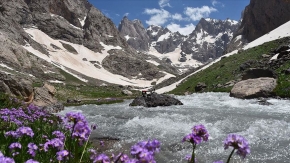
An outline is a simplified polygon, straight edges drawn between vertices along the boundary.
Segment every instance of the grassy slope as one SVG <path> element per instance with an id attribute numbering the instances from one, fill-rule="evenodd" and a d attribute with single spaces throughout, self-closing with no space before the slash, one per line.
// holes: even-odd
<path id="1" fill-rule="evenodd" d="M 287 39 L 283 39 L 281 40 L 277 40 L 265 43 L 261 45 L 244 51 L 225 58 L 206 69 L 191 76 L 187 80 L 181 84 L 175 89 L 168 93 L 177 94 L 183 94 L 186 92 L 195 92 L 194 88 L 198 82 L 204 82 L 207 86 L 206 91 L 221 92 L 229 92 L 233 87 L 221 88 L 217 88 L 216 85 L 221 84 L 223 85 L 228 82 L 232 80 L 236 80 L 241 77 L 241 73 L 239 69 L 239 66 L 247 61 L 252 60 L 262 60 L 262 54 L 269 54 L 271 50 L 277 48 L 279 45 L 284 43 Z M 285 97 L 290 97 L 289 90 L 285 92 L 285 88 L 290 88 L 290 75 L 286 75 L 283 73 L 281 71 L 290 67 L 290 61 L 283 64 L 283 66 L 276 70 L 279 76 L 277 89 L 276 87 L 275 92 L 278 96 Z"/>

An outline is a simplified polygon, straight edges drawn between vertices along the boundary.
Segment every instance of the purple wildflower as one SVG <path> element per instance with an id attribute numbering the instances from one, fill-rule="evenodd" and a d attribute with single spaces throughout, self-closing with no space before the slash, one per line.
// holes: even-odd
<path id="1" fill-rule="evenodd" d="M 30 159 L 25 162 L 26 163 L 39 163 L 39 162 L 32 159 Z"/>
<path id="2" fill-rule="evenodd" d="M 16 130 L 17 134 L 19 134 L 21 136 L 26 135 L 32 137 L 34 136 L 33 130 L 29 127 L 20 127 Z"/>
<path id="3" fill-rule="evenodd" d="M 156 140 L 152 140 L 154 141 L 143 141 L 139 142 L 131 147 L 131 155 L 138 159 L 139 161 L 144 162 L 155 162 L 154 159 L 154 154 L 160 150 L 160 142 Z"/>
<path id="4" fill-rule="evenodd" d="M 4 134 L 6 138 L 7 137 L 10 136 L 14 138 L 19 138 L 20 136 L 17 132 L 13 131 L 9 131 Z"/>
<path id="5" fill-rule="evenodd" d="M 12 158 L 6 157 L 2 156 L 4 157 L 0 157 L 0 162 L 3 163 L 15 163 L 15 162 Z"/>
<path id="6" fill-rule="evenodd" d="M 51 135 L 54 135 L 58 138 L 63 141 L 65 140 L 65 135 L 60 131 L 55 131 L 51 133 L 53 134 Z"/>
<path id="7" fill-rule="evenodd" d="M 57 157 L 57 160 L 62 161 L 60 160 L 65 160 L 63 159 L 69 155 L 69 152 L 67 150 L 63 150 L 61 151 L 60 151 L 56 153 Z"/>
<path id="8" fill-rule="evenodd" d="M 50 147 L 51 147 L 55 148 L 59 150 L 63 149 L 64 145 L 63 141 L 62 140 L 58 138 L 54 138 L 54 139 L 47 141 L 44 145 L 44 151 L 46 151 L 47 152 L 49 148 Z"/>
<path id="9" fill-rule="evenodd" d="M 12 155 L 13 157 L 19 154 L 19 152 L 13 152 Z"/>
<path id="10" fill-rule="evenodd" d="M 108 156 L 104 154 L 101 154 L 97 156 L 94 161 L 95 162 L 101 161 L 103 163 L 110 163 L 110 160 Z"/>
<path id="11" fill-rule="evenodd" d="M 129 159 L 128 155 L 124 154 L 122 154 L 120 158 L 120 161 L 123 162 L 129 161 Z"/>
<path id="12" fill-rule="evenodd" d="M 15 143 L 10 144 L 9 149 L 12 149 L 10 150 L 17 148 L 21 149 L 21 147 L 22 147 L 20 143 L 17 142 Z"/>
<path id="13" fill-rule="evenodd" d="M 33 157 L 35 157 L 36 153 L 36 150 L 39 148 L 33 143 L 29 143 L 28 146 L 29 150 L 28 148 L 28 153 Z"/>
<path id="14" fill-rule="evenodd" d="M 67 113 L 65 118 L 69 121 L 67 122 L 72 122 L 76 123 L 81 121 L 85 121 L 85 117 L 80 113 L 79 113 L 69 112 L 71 113 Z"/>
<path id="15" fill-rule="evenodd" d="M 214 161 L 216 162 L 212 162 L 215 163 L 225 163 L 222 161 Z"/>
<path id="16" fill-rule="evenodd" d="M 97 154 L 95 149 L 89 149 L 88 151 L 90 154 L 90 159 L 93 160 L 96 158 Z"/>
<path id="17" fill-rule="evenodd" d="M 193 144 L 200 144 L 202 142 L 202 138 L 198 136 L 193 133 L 191 133 L 187 135 L 182 139 L 182 143 L 183 142 L 187 141 L 192 143 Z"/>
<path id="18" fill-rule="evenodd" d="M 191 155 L 186 155 L 185 158 L 188 162 L 189 161 L 191 160 Z"/>
<path id="19" fill-rule="evenodd" d="M 189 134 L 185 136 L 182 140 L 182 142 L 188 141 L 189 142 L 193 144 L 199 144 L 203 141 L 207 141 L 209 136 L 208 132 L 204 126 L 202 125 L 197 125 L 192 128 L 192 133 Z"/>
<path id="20" fill-rule="evenodd" d="M 104 141 L 100 141 L 100 146 L 104 147 L 102 146 L 104 146 Z"/>
<path id="21" fill-rule="evenodd" d="M 197 136 L 201 137 L 203 140 L 203 141 L 207 141 L 209 136 L 208 132 L 205 127 L 204 125 L 200 124 L 201 125 L 197 125 L 192 128 L 192 133 L 193 133 Z"/>
<path id="22" fill-rule="evenodd" d="M 235 152 L 243 158 L 245 158 L 247 154 L 251 153 L 250 152 L 250 148 L 247 140 L 242 136 L 235 134 L 229 134 L 225 141 L 224 142 L 224 148 L 227 149 L 228 149 L 230 145 L 231 146 L 235 149 L 237 149 L 237 152 Z"/>

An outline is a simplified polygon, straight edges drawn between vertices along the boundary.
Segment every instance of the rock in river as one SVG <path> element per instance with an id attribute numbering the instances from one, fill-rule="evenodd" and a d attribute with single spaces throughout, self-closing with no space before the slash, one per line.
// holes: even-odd
<path id="1" fill-rule="evenodd" d="M 153 93 L 151 94 L 150 94 L 138 97 L 134 99 L 132 103 L 130 103 L 130 106 L 138 106 L 151 107 L 164 106 L 179 105 L 183 105 L 183 103 L 177 99 L 168 95 Z"/>

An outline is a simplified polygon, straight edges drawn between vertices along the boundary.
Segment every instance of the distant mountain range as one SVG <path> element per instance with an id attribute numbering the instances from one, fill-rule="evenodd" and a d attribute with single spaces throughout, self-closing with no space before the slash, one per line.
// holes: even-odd
<path id="1" fill-rule="evenodd" d="M 210 62 L 228 52 L 239 48 L 286 22 L 290 19 L 290 8 L 289 1 L 283 0 L 267 0 L 267 4 L 264 0 L 252 0 L 245 10 L 242 21 L 207 19 L 202 18 L 192 33 L 186 36 L 163 27 L 153 25 L 145 28 L 139 20 L 132 21 L 124 17 L 117 29 L 110 19 L 105 16 L 86 0 L 64 0 L 60 1 L 46 0 L 33 1 L 29 0 L 5 0 L 0 2 L 0 40 L 1 44 L 0 51 L 0 71 L 35 81 L 43 81 L 66 82 L 66 77 L 60 72 L 64 71 L 73 75 L 86 83 L 95 85 L 110 84 L 141 86 L 150 86 L 176 76 L 190 69 Z"/>
<path id="2" fill-rule="evenodd" d="M 126 17 L 124 17 L 118 27 L 118 29 L 122 37 L 126 39 L 127 42 L 130 46 L 138 51 L 141 51 L 150 54 L 156 55 L 162 58 L 166 58 L 170 61 L 176 66 L 181 65 L 186 66 L 197 67 L 222 55 L 228 44 L 239 27 L 241 23 L 233 20 L 219 20 L 207 18 L 207 19 L 202 18 L 197 25 L 195 29 L 190 35 L 186 36 L 182 35 L 178 32 L 172 32 L 168 29 L 160 26 L 156 26 L 152 25 L 145 29 L 142 24 L 139 20 L 135 20 L 131 21 Z M 195 60 L 195 62 L 191 62 L 191 60 Z"/>

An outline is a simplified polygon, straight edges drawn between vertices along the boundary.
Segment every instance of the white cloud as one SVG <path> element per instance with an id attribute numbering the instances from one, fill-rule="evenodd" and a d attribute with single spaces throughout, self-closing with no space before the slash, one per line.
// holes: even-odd
<path id="1" fill-rule="evenodd" d="M 184 21 L 188 20 L 190 19 L 184 18 L 183 18 L 181 14 L 177 13 L 175 13 L 175 14 L 171 16 L 173 20 Z"/>
<path id="2" fill-rule="evenodd" d="M 130 13 L 125 13 L 124 16 L 128 16 L 129 14 Z"/>
<path id="3" fill-rule="evenodd" d="M 153 8 L 155 9 L 145 9 L 144 13 L 150 15 L 151 15 L 150 19 L 145 22 L 149 25 L 164 25 L 168 20 L 169 19 L 171 18 L 171 14 L 167 11 L 163 9 L 157 9 Z"/>
<path id="4" fill-rule="evenodd" d="M 195 7 L 197 8 L 187 7 L 185 9 L 184 14 L 190 17 L 191 20 L 195 21 L 199 20 L 204 17 L 208 17 L 210 13 L 218 11 L 218 10 L 212 7 L 206 6 L 202 6 L 201 8 Z"/>
<path id="5" fill-rule="evenodd" d="M 216 0 L 212 0 L 212 4 L 213 6 L 220 5 L 223 7 L 224 7 L 224 4 Z"/>
<path id="6" fill-rule="evenodd" d="M 171 0 L 159 0 L 159 6 L 162 8 L 167 7 L 165 6 L 171 7 L 170 3 L 168 2 Z"/>
<path id="7" fill-rule="evenodd" d="M 177 30 L 180 34 L 185 35 L 189 35 L 195 28 L 195 26 L 191 23 L 184 26 L 186 27 L 182 27 L 178 24 L 172 23 L 168 25 L 167 26 L 167 27 L 170 31 L 175 32 L 177 32 Z"/>

